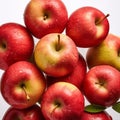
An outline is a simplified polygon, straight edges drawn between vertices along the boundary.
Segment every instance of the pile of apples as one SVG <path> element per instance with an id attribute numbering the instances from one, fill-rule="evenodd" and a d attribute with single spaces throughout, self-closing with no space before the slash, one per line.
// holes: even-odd
<path id="1" fill-rule="evenodd" d="M 106 15 L 98 9 L 91 6 L 86 6 L 76 9 L 68 18 L 68 12 L 65 5 L 61 0 L 30 0 L 24 11 L 24 20 L 25 26 L 18 23 L 6 23 L 0 26 L 0 69 L 4 71 L 0 81 L 0 90 L 4 99 L 11 107 L 6 112 L 2 120 L 98 120 L 112 120 L 112 115 L 105 111 L 108 107 L 112 107 L 116 112 L 120 113 L 120 101 L 119 103 L 120 94 L 120 37 L 109 33 L 109 23 L 108 19 L 109 14 Z M 83 57 L 78 48 L 87 48 L 86 58 Z M 85 99 L 89 101 L 90 105 L 86 105 Z"/>

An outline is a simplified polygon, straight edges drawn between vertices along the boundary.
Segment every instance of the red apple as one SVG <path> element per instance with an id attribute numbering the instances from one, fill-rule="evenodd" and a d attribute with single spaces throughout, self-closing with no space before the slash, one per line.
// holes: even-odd
<path id="1" fill-rule="evenodd" d="M 107 35 L 109 30 L 109 23 L 107 18 L 106 18 L 108 15 L 105 16 L 105 14 L 103 12 L 96 8 L 88 6 L 84 6 L 86 7 L 82 7 L 77 9 L 70 15 L 66 28 L 66 34 L 72 38 L 78 47 L 92 47 L 97 45 L 100 44 Z"/>
<path id="2" fill-rule="evenodd" d="M 98 65 L 100 66 L 96 66 L 90 69 L 86 75 L 86 77 L 83 84 L 83 89 L 85 96 L 90 103 L 99 105 L 107 107 L 111 106 L 115 103 L 117 102 L 117 101 L 120 97 L 120 72 L 118 70 L 111 66 L 107 65 Z"/>
<path id="3" fill-rule="evenodd" d="M 2 120 L 45 120 L 43 117 L 41 110 L 41 109 L 38 105 L 34 105 L 29 108 L 24 109 L 20 110 L 13 107 L 10 107 L 6 112 L 4 115 Z"/>
<path id="4" fill-rule="evenodd" d="M 97 65 L 101 65 L 103 64 L 110 65 L 114 67 L 120 71 L 120 37 L 119 37 L 116 35 L 110 33 L 106 38 L 107 39 L 103 39 L 105 40 L 100 44 L 98 46 L 89 48 L 86 54 L 86 58 L 89 69 L 90 68 Z"/>
<path id="5" fill-rule="evenodd" d="M 46 84 L 44 75 L 40 72 L 35 65 L 26 61 L 20 61 L 15 63 L 10 66 L 9 67 L 4 73 L 1 79 L 1 92 L 3 97 L 7 103 L 16 108 L 21 109 L 27 108 L 31 106 L 37 102 L 38 102 L 42 95 L 46 87 Z"/>
<path id="6" fill-rule="evenodd" d="M 31 0 L 26 7 L 25 11 L 24 12 L 24 20 L 25 24 L 27 27 L 35 37 L 40 38 L 47 34 L 52 33 L 58 32 L 56 33 L 62 33 L 66 26 L 66 24 L 68 20 L 68 15 L 66 7 L 62 1 L 60 0 Z"/>
<path id="7" fill-rule="evenodd" d="M 57 82 L 55 83 L 49 87 L 43 95 L 41 102 L 41 109 L 44 116 L 46 120 L 79 120 L 80 116 L 84 109 L 84 98 L 81 92 L 77 87 L 70 83 L 64 82 Z"/>
<path id="8" fill-rule="evenodd" d="M 83 56 L 79 53 L 79 58 L 78 62 L 76 66 L 72 72 L 72 73 L 69 74 L 65 76 L 61 77 L 55 77 L 47 76 L 47 85 L 49 86 L 56 82 L 61 81 L 68 82 L 73 84 L 80 89 L 81 89 L 81 86 L 85 77 L 87 69 L 86 62 Z"/>
<path id="9" fill-rule="evenodd" d="M 92 113 L 86 112 L 84 111 L 81 116 L 79 120 L 112 120 L 112 117 L 105 111 L 104 111 L 97 113 Z"/>
<path id="10" fill-rule="evenodd" d="M 33 52 L 34 44 L 33 38 L 26 28 L 23 26 L 17 23 L 5 23 L 0 26 L 0 69 L 6 70 L 8 67 L 9 66 L 14 63 L 18 61 L 24 60 L 28 60 L 31 56 Z"/>
<path id="11" fill-rule="evenodd" d="M 48 75 L 55 77 L 60 77 L 69 74 L 77 64 L 79 56 L 79 54 L 77 48 L 75 44 L 71 38 L 64 34 L 55 33 L 51 33 L 46 35 L 40 39 L 35 47 L 34 53 L 34 57 L 36 65 L 44 72 Z"/>

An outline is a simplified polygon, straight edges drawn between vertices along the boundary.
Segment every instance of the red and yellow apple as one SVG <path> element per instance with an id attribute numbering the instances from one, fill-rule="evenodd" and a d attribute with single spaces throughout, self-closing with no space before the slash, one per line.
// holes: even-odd
<path id="1" fill-rule="evenodd" d="M 42 72 L 33 64 L 29 62 L 25 61 L 20 61 L 13 64 L 4 72 L 2 77 L 1 78 L 1 93 L 6 102 L 15 108 L 20 109 L 22 109 L 27 108 L 33 105 L 38 102 L 46 88 L 46 83 L 45 78 Z"/>
<path id="2" fill-rule="evenodd" d="M 57 82 L 53 84 L 46 90 L 46 91 L 43 95 L 41 102 L 41 109 L 44 116 L 46 120 L 79 120 L 80 116 L 84 109 L 84 98 L 80 90 L 74 85 L 70 83 L 64 82 Z"/>
<path id="3" fill-rule="evenodd" d="M 71 38 L 64 34 L 55 33 L 51 33 L 46 35 L 40 39 L 35 47 L 34 54 L 34 58 L 35 62 L 38 67 L 39 68 L 48 75 L 50 76 L 57 77 L 65 76 L 66 75 L 73 71 L 73 70 L 77 64 L 79 58 L 79 54 L 77 48 L 75 44 Z"/>
<path id="4" fill-rule="evenodd" d="M 47 34 L 52 33 L 59 32 L 57 33 L 62 33 L 66 26 L 66 24 L 68 20 L 68 13 L 66 7 L 62 1 L 60 0 L 31 0 L 26 7 L 24 13 L 24 21 L 26 26 L 31 32 L 35 37 L 40 38 Z"/>
<path id="5" fill-rule="evenodd" d="M 80 47 L 92 47 L 97 45 L 100 44 L 107 35 L 109 31 L 109 23 L 107 17 L 109 15 L 106 15 L 100 10 L 96 8 L 88 6 L 84 6 L 86 7 L 82 7 L 77 9 L 71 14 L 67 23 L 66 30 L 66 34 L 73 39 L 77 46 Z"/>
<path id="6" fill-rule="evenodd" d="M 93 47 L 89 48 L 86 54 L 86 59 L 88 67 L 90 68 L 97 65 L 110 65 L 114 67 L 120 71 L 120 56 L 119 58 L 120 52 L 120 37 L 119 37 L 115 35 L 110 33 L 109 35 L 108 33 L 108 35 L 101 44 L 95 47 Z"/>

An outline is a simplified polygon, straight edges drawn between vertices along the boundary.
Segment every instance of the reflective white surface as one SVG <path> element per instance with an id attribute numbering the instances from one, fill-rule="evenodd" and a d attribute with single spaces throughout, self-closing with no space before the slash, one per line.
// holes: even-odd
<path id="1" fill-rule="evenodd" d="M 110 30 L 109 32 L 114 34 L 120 36 L 120 13 L 119 15 L 120 7 L 120 1 L 118 0 L 73 0 L 62 0 L 65 4 L 67 8 L 69 15 L 75 10 L 80 7 L 87 6 L 92 6 L 97 8 L 104 12 L 106 14 L 108 14 L 109 12 L 110 15 L 108 19 L 110 24 Z M 0 0 L 0 25 L 7 22 L 16 22 L 24 25 L 23 18 L 23 14 L 25 7 L 30 0 Z M 4 114 L 9 106 L 4 100 L 0 93 L 0 120 L 2 120 L 2 118 Z M 120 114 L 119 114 L 111 109 L 112 108 L 108 108 L 107 110 L 109 114 L 113 117 L 113 120 L 120 120 Z M 83 48 L 79 49 L 81 54 L 82 54 L 84 57 L 87 49 L 81 49 Z M 4 72 L 0 70 L 0 76 L 0 78 L 2 74 Z"/>

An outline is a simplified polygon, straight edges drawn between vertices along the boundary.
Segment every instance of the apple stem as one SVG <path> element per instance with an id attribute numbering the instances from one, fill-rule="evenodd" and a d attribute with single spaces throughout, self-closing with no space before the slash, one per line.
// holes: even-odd
<path id="1" fill-rule="evenodd" d="M 30 99 L 29 95 L 28 95 L 26 90 L 25 85 L 22 85 L 22 87 L 26 96 L 27 101 L 31 100 Z"/>
<path id="2" fill-rule="evenodd" d="M 54 108 L 51 112 L 51 115 L 55 110 L 55 109 L 59 107 L 60 105 L 61 104 L 57 103 Z"/>
<path id="3" fill-rule="evenodd" d="M 56 48 L 57 51 L 61 50 L 60 49 L 60 35 L 58 35 L 58 42 Z"/>
<path id="4" fill-rule="evenodd" d="M 97 25 L 103 22 L 109 15 L 108 13 L 106 16 L 99 20 L 94 23 Z"/>

